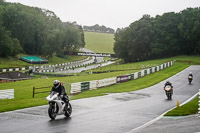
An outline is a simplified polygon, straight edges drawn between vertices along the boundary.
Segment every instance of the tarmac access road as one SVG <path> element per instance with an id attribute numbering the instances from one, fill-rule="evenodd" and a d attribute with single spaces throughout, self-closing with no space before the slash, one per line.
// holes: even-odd
<path id="1" fill-rule="evenodd" d="M 187 68 L 181 72 L 173 76 L 168 79 L 173 84 L 174 88 L 174 93 L 171 100 L 167 100 L 163 87 L 166 80 L 159 83 L 153 86 L 137 91 L 122 93 L 109 94 L 105 96 L 96 97 L 92 98 L 88 98 L 70 101 L 71 105 L 72 103 L 73 110 L 72 114 L 70 118 L 66 118 L 62 115 L 58 116 L 53 122 L 48 116 L 47 111 L 48 105 L 25 109 L 3 113 L 0 113 L 0 132 L 3 133 L 71 133 L 131 133 L 143 131 L 146 132 L 150 129 L 156 129 L 156 126 L 161 122 L 160 128 L 159 132 L 166 132 L 167 125 L 172 125 L 171 124 L 171 120 L 166 121 L 165 117 L 155 122 L 151 125 L 144 127 L 142 126 L 159 117 L 165 112 L 170 109 L 176 106 L 178 99 L 180 104 L 184 102 L 196 94 L 197 94 L 200 88 L 200 66 L 193 65 Z M 187 79 L 189 72 L 193 72 L 194 78 L 192 85 L 189 85 Z M 199 122 L 198 118 L 194 117 L 191 121 L 193 120 Z M 166 124 L 166 128 L 162 127 L 162 122 Z M 169 131 L 175 132 L 178 131 L 173 128 Z M 186 119 L 182 119 L 183 122 L 190 120 Z M 187 128 L 186 132 L 191 130 L 185 126 Z M 174 122 L 174 124 L 177 124 L 179 122 Z M 177 126 L 177 129 L 182 127 Z M 199 130 L 194 130 L 196 133 Z M 163 128 L 166 131 L 162 131 Z M 161 120 L 164 119 L 164 122 Z"/>

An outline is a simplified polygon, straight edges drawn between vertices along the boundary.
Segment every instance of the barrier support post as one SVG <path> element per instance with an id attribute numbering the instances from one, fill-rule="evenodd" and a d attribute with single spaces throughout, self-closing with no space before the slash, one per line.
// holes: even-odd
<path id="1" fill-rule="evenodd" d="M 34 97 L 35 91 L 35 87 L 33 87 L 33 99 Z"/>

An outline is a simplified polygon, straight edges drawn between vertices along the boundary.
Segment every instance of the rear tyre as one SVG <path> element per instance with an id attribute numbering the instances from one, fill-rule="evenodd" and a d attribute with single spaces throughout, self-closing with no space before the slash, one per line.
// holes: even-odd
<path id="1" fill-rule="evenodd" d="M 67 117 L 71 117 L 70 116 L 72 112 L 72 107 L 70 103 L 67 103 L 69 104 L 65 106 L 65 114 L 63 114 Z"/>
<path id="2" fill-rule="evenodd" d="M 188 79 L 190 85 L 191 85 L 192 79 Z"/>
<path id="3" fill-rule="evenodd" d="M 167 96 L 168 100 L 170 100 L 170 95 L 168 91 Z"/>
<path id="4" fill-rule="evenodd" d="M 56 109 L 54 104 L 50 103 L 49 106 L 48 111 L 49 117 L 53 120 L 55 120 L 57 114 Z"/>
<path id="5" fill-rule="evenodd" d="M 173 99 L 172 98 L 172 93 L 169 93 L 169 100 Z"/>
<path id="6" fill-rule="evenodd" d="M 166 90 L 167 99 L 170 100 L 171 100 L 172 94 L 171 92 L 167 91 Z"/>

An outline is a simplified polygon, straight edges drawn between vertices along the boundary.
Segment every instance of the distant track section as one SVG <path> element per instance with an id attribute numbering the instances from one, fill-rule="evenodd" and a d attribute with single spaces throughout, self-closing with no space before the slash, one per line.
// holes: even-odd
<path id="1" fill-rule="evenodd" d="M 72 55 L 85 56 L 89 56 L 102 57 L 116 57 L 115 54 L 107 53 L 101 53 L 87 52 L 72 52 L 67 54 Z"/>

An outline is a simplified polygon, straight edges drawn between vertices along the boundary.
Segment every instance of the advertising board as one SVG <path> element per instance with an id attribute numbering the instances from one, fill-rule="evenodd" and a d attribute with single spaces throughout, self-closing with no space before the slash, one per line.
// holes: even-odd
<path id="1" fill-rule="evenodd" d="M 117 82 L 125 82 L 131 79 L 131 75 L 125 75 L 117 77 Z"/>
<path id="2" fill-rule="evenodd" d="M 97 88 L 105 86 L 111 85 L 116 83 L 116 77 L 112 77 L 114 78 L 110 78 L 99 80 L 97 80 L 96 83 Z"/>

